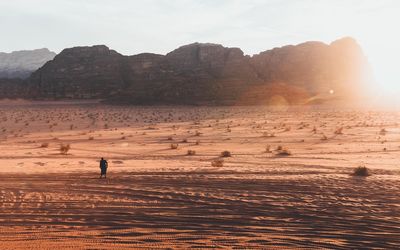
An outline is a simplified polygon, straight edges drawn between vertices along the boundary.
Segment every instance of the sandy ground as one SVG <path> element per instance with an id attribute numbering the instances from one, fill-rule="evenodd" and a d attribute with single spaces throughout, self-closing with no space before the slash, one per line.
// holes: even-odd
<path id="1" fill-rule="evenodd" d="M 24 103 L 9 105 L 2 103 L 0 107 L 0 249 L 82 248 L 89 249 L 173 248 L 187 249 L 192 248 L 335 248 L 339 249 L 360 248 L 395 248 L 400 245 L 400 170 L 398 166 L 400 155 L 400 112 L 366 111 L 320 107 L 294 107 L 287 109 L 269 109 L 261 107 L 115 107 L 87 103 L 78 105 L 46 103 L 36 104 Z M 104 156 L 109 162 L 108 180 L 99 179 L 98 159 Z M 369 168 L 372 175 L 364 178 L 351 176 L 353 169 L 361 165 Z M 60 144 L 70 144 L 70 150 L 65 154 L 60 153 Z M 279 155 L 276 149 L 280 146 L 290 151 L 290 155 Z M 231 152 L 231 157 L 220 157 L 221 151 Z M 178 144 L 178 149 L 171 149 L 171 144 Z M 188 155 L 188 150 L 195 151 L 195 155 Z M 222 165 L 214 165 L 222 159 Z"/>

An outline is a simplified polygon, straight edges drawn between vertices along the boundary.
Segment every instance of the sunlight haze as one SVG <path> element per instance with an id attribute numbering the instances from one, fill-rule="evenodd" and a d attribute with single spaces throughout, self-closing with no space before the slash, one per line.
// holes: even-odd
<path id="1" fill-rule="evenodd" d="M 144 52 L 149 52 L 165 54 L 181 45 L 196 42 L 206 42 L 219 43 L 225 46 L 241 48 L 246 54 L 254 54 L 271 48 L 313 40 L 329 43 L 344 36 L 354 37 L 362 47 L 372 65 L 377 83 L 376 89 L 381 93 L 395 95 L 400 92 L 400 79 L 395 62 L 400 58 L 400 53 L 397 47 L 400 43 L 400 37 L 396 26 L 400 21 L 398 13 L 400 9 L 400 2 L 392 0 L 375 1 L 371 0 L 324 0 L 318 1 L 304 0 L 288 1 L 274 0 L 266 1 L 254 0 L 188 1 L 180 0 L 118 1 L 90 0 L 79 1 L 75 0 L 40 0 L 36 1 L 26 0 L 0 1 L 0 27 L 3 33 L 0 43 L 1 51 L 8 52 L 25 49 L 32 49 L 46 47 L 58 53 L 64 48 L 87 45 L 104 44 L 121 53 L 129 55 Z"/>

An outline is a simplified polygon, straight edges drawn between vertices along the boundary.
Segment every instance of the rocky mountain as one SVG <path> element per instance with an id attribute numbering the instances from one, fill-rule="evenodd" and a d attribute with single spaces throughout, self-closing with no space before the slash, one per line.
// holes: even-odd
<path id="1" fill-rule="evenodd" d="M 241 104 L 273 104 L 277 103 L 296 104 L 306 103 L 315 96 L 330 93 L 342 98 L 354 98 L 357 89 L 368 81 L 367 76 L 371 76 L 369 64 L 360 47 L 353 38 L 343 38 L 328 45 L 320 42 L 308 42 L 293 46 L 292 45 L 265 51 L 253 56 L 247 56 L 238 48 L 227 48 L 217 44 L 206 44 L 196 43 L 183 46 L 165 55 L 147 53 L 131 56 L 124 56 L 104 46 L 80 47 L 66 49 L 31 75 L 24 83 L 26 98 L 45 99 L 62 99 L 66 98 L 85 99 L 103 99 L 108 102 L 132 104 L 222 104 L 226 105 Z"/>
<path id="2" fill-rule="evenodd" d="M 45 48 L 44 49 L 30 50 L 18 51 L 7 53 L 0 52 L 0 78 L 19 78 L 24 79 L 29 77 L 31 73 L 35 71 L 45 64 L 46 62 L 51 60 L 55 57 L 56 53 L 52 52 Z"/>
<path id="3" fill-rule="evenodd" d="M 106 98 L 116 90 L 123 88 L 124 80 L 123 80 L 125 61 L 125 57 L 114 51 L 109 49 L 105 46 L 100 45 L 91 47 L 77 47 L 64 50 L 41 68 L 32 74 L 29 79 L 30 85 L 30 92 L 32 97 L 41 98 L 74 98 L 78 99 L 97 98 Z"/>

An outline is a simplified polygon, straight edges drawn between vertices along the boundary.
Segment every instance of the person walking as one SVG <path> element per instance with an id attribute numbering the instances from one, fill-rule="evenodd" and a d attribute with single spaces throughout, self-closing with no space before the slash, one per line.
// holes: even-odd
<path id="1" fill-rule="evenodd" d="M 100 177 L 101 178 L 104 176 L 105 179 L 106 177 L 107 170 L 108 166 L 108 162 L 103 158 L 101 158 L 100 163 L 100 168 L 101 172 Z"/>

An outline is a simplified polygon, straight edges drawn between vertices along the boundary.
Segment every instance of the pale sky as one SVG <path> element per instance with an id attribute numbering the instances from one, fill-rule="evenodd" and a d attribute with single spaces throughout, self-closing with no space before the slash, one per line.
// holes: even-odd
<path id="1" fill-rule="evenodd" d="M 329 43 L 334 40 L 346 36 L 352 36 L 359 42 L 372 65 L 381 88 L 390 93 L 400 93 L 400 76 L 398 62 L 400 58 L 400 1 L 393 0 L 181 0 L 9 0 L 0 0 L 0 28 L 1 32 L 0 51 L 9 52 L 16 50 L 41 48 L 45 47 L 59 53 L 63 48 L 86 45 L 104 44 L 123 54 L 129 55 L 145 52 L 151 52 L 164 54 L 182 45 L 194 42 L 206 42 L 219 43 L 229 47 L 239 47 L 247 54 L 252 54 L 279 46 L 299 43 L 310 40 L 316 40 Z"/>

